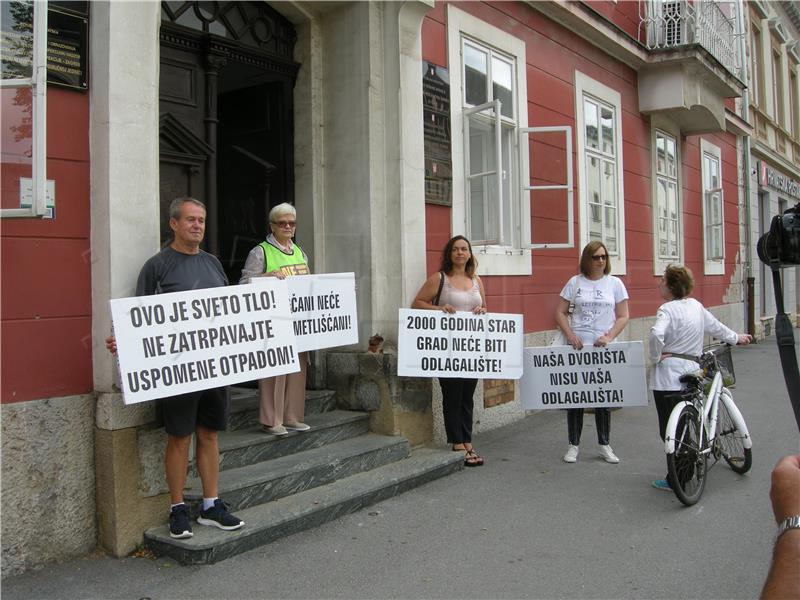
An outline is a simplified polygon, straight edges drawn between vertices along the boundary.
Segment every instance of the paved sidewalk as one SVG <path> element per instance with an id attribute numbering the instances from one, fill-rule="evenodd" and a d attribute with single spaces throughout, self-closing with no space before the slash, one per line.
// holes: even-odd
<path id="1" fill-rule="evenodd" d="M 4 600 L 42 599 L 301 598 L 679 598 L 757 598 L 769 563 L 774 531 L 768 496 L 770 470 L 781 455 L 800 451 L 800 440 L 784 386 L 774 337 L 762 343 L 733 351 L 738 383 L 734 393 L 755 440 L 753 471 L 742 478 L 720 463 L 710 471 L 705 494 L 697 505 L 685 509 L 672 494 L 650 488 L 650 480 L 664 475 L 666 467 L 653 406 L 613 412 L 611 442 L 622 463 L 609 466 L 596 456 L 594 418 L 587 414 L 579 462 L 570 466 L 560 460 L 566 448 L 566 421 L 563 411 L 540 412 L 509 426 L 480 435 L 474 442 L 487 464 L 450 476 L 310 531 L 303 532 L 215 565 L 185 568 L 165 559 L 89 557 L 2 581 Z"/>

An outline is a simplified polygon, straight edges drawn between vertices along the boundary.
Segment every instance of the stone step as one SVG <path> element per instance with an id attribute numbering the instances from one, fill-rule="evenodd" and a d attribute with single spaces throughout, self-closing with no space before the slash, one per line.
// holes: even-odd
<path id="1" fill-rule="evenodd" d="M 146 545 L 157 555 L 170 557 L 182 564 L 211 564 L 266 544 L 285 536 L 323 524 L 345 514 L 351 513 L 443 476 L 453 473 L 463 468 L 463 455 L 448 450 L 424 448 L 412 451 L 408 458 L 322 486 L 236 512 L 246 523 L 243 528 L 231 532 L 193 523 L 194 536 L 188 539 L 176 540 L 169 537 L 168 525 L 163 525 L 145 532 Z"/>
<path id="2" fill-rule="evenodd" d="M 231 406 L 228 425 L 230 431 L 251 427 L 258 423 L 259 405 L 258 389 L 232 386 L 231 391 Z M 318 414 L 335 409 L 336 405 L 335 391 L 329 390 L 306 390 L 305 407 L 306 415 Z"/>
<path id="3" fill-rule="evenodd" d="M 291 431 L 285 436 L 276 436 L 265 433 L 258 427 L 223 432 L 219 432 L 220 470 L 225 471 L 307 450 L 362 435 L 369 431 L 369 414 L 363 412 L 335 410 L 315 415 L 310 415 L 305 419 L 311 430 L 304 432 Z M 197 476 L 196 465 L 192 464 L 190 475 Z"/>
<path id="4" fill-rule="evenodd" d="M 219 482 L 219 495 L 235 511 L 271 501 L 315 487 L 329 484 L 339 479 L 382 466 L 408 457 L 410 448 L 406 438 L 368 434 L 267 461 L 221 472 Z M 193 478 L 188 481 L 189 489 L 183 494 L 193 516 L 197 517 L 202 499 L 202 487 L 199 479 Z"/>

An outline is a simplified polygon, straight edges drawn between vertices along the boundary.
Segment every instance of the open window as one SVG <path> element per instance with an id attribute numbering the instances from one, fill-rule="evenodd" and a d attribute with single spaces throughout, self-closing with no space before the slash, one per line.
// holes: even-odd
<path id="1" fill-rule="evenodd" d="M 571 131 L 567 128 L 528 128 L 529 108 L 527 97 L 527 49 L 524 41 L 449 3 L 447 12 L 449 77 L 450 75 L 453 169 L 452 233 L 463 233 L 470 239 L 481 266 L 481 273 L 487 275 L 532 275 L 531 248 L 562 247 L 573 242 L 570 231 L 574 228 L 571 209 L 572 178 Z M 550 165 L 554 159 L 557 166 L 552 172 L 565 173 L 554 180 L 543 165 Z M 555 160 L 551 154 L 538 152 L 538 143 L 558 152 Z M 558 223 L 558 227 L 544 226 L 539 217 Z M 543 140 L 539 136 L 554 136 L 557 141 Z"/>
<path id="2" fill-rule="evenodd" d="M 0 10 L 0 42 L 2 49 L 0 56 L 0 96 L 2 103 L 0 114 L 0 135 L 2 146 L 0 162 L 0 194 L 2 201 L 0 217 L 43 217 L 48 211 L 46 192 L 46 84 L 47 3 L 43 1 L 21 0 L 3 1 Z"/>
<path id="3" fill-rule="evenodd" d="M 527 149 L 519 146 L 518 127 L 527 126 L 528 112 L 526 74 L 526 46 L 522 40 L 452 5 L 447 5 L 448 52 L 451 98 L 453 199 L 451 217 L 453 234 L 462 233 L 470 238 L 483 275 L 528 275 L 532 273 L 531 251 L 524 245 L 521 200 L 521 182 L 527 180 Z"/>

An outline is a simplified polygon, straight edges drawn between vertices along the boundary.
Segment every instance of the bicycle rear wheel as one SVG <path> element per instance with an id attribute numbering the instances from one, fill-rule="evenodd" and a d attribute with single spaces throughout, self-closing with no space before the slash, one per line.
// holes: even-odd
<path id="1" fill-rule="evenodd" d="M 687 506 L 693 505 L 700 499 L 705 485 L 707 469 L 707 455 L 702 452 L 704 443 L 704 432 L 701 424 L 698 412 L 694 406 L 683 406 L 679 415 L 675 432 L 675 449 L 673 453 L 667 454 L 667 462 L 670 485 L 680 501 Z"/>
<path id="2" fill-rule="evenodd" d="M 743 446 L 744 434 L 724 402 L 720 398 L 719 407 L 718 422 L 717 451 L 725 460 L 733 471 L 740 474 L 744 474 L 750 470 L 752 463 L 752 450 Z"/>

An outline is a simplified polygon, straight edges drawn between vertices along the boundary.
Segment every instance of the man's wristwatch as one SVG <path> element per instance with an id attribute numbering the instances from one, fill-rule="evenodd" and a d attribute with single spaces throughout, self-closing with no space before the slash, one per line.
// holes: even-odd
<path id="1" fill-rule="evenodd" d="M 778 524 L 778 526 L 776 538 L 779 537 L 788 530 L 793 529 L 800 529 L 800 515 L 795 515 L 786 518 Z"/>

